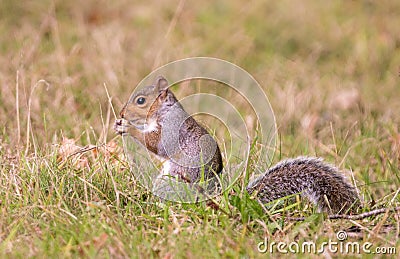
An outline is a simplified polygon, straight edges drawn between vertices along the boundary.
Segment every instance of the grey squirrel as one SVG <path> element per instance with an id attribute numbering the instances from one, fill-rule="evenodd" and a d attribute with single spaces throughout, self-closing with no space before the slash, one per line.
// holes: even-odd
<path id="1" fill-rule="evenodd" d="M 162 162 L 161 176 L 171 176 L 187 183 L 195 183 L 203 179 L 212 179 L 220 175 L 223 171 L 223 164 L 220 150 L 217 143 L 200 124 L 189 115 L 185 111 L 175 96 L 168 87 L 168 82 L 164 77 L 158 76 L 153 84 L 140 90 L 131 97 L 120 112 L 121 119 L 116 120 L 114 127 L 115 131 L 120 134 L 129 134 Z M 354 187 L 350 185 L 336 167 L 323 162 L 321 158 L 299 157 L 282 161 L 248 184 L 246 188 L 247 192 L 265 203 L 290 195 L 298 193 L 316 205 L 320 211 L 335 213 L 347 213 L 359 204 L 359 199 Z"/>

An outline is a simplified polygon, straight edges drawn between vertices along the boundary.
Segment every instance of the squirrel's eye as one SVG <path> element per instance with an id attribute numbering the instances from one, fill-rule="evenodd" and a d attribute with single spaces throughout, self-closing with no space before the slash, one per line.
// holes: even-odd
<path id="1" fill-rule="evenodd" d="M 143 97 L 139 97 L 136 101 L 137 104 L 141 105 L 145 103 L 146 99 Z"/>

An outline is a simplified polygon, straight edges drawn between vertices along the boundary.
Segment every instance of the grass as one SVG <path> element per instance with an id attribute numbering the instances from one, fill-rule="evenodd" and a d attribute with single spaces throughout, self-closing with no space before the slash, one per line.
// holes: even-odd
<path id="1" fill-rule="evenodd" d="M 400 167 L 400 101 L 399 75 L 400 53 L 399 4 L 395 1 L 334 1 L 328 2 L 256 1 L 244 5 L 239 1 L 202 2 L 182 1 L 162 1 L 156 4 L 123 0 L 112 3 L 108 1 L 21 1 L 3 0 L 0 9 L 0 251 L 1 257 L 161 257 L 168 258 L 191 257 L 262 257 L 256 247 L 266 236 L 270 242 L 314 241 L 319 244 L 330 239 L 336 242 L 336 231 L 347 230 L 350 241 L 371 242 L 374 248 L 380 246 L 400 248 L 399 233 L 399 214 L 392 212 L 362 220 L 326 220 L 304 201 L 282 207 L 272 205 L 265 208 L 242 192 L 243 180 L 238 181 L 229 191 L 215 200 L 227 214 L 204 204 L 163 204 L 144 188 L 137 184 L 123 161 L 120 138 L 115 136 L 110 126 L 114 121 L 113 109 L 118 112 L 138 82 L 153 69 L 170 61 L 193 56 L 210 56 L 224 59 L 243 67 L 261 83 L 269 98 L 277 119 L 280 149 L 274 160 L 301 155 L 320 156 L 344 170 L 354 181 L 364 201 L 364 211 L 376 208 L 399 206 Z M 68 159 L 60 148 L 92 147 L 93 145 L 102 147 Z M 302 223 L 285 220 L 286 212 L 307 218 Z M 117 143 L 106 151 L 103 143 Z M 105 85 L 113 99 L 110 107 Z M 63 137 L 72 139 L 68 147 Z"/>

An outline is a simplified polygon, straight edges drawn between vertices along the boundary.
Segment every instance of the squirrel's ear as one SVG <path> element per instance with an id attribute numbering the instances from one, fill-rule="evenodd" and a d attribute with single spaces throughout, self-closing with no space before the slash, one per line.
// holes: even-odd
<path id="1" fill-rule="evenodd" d="M 155 85 L 159 92 L 166 90 L 167 90 L 168 86 L 168 81 L 162 76 L 158 76 L 155 81 L 155 82 L 154 86 Z"/>

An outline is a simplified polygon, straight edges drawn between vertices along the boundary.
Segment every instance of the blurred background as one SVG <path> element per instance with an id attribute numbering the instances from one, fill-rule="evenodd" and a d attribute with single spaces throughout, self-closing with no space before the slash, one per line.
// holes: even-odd
<path id="1" fill-rule="evenodd" d="M 305 153 L 303 144 L 296 150 L 297 144 L 322 139 L 325 145 L 333 144 L 335 134 L 342 139 L 353 134 L 364 135 L 360 130 L 387 132 L 388 139 L 398 133 L 400 105 L 399 67 L 400 61 L 400 1 L 331 1 L 327 2 L 305 1 L 298 2 L 288 1 L 176 1 L 164 0 L 155 2 L 122 0 L 116 1 L 46 1 L 25 1 L 3 0 L 0 6 L 0 104 L 1 138 L 13 143 L 25 144 L 28 120 L 32 122 L 31 129 L 38 143 L 45 144 L 61 134 L 81 141 L 85 144 L 97 141 L 102 134 L 114 135 L 106 126 L 115 120 L 108 101 L 106 85 L 117 113 L 140 80 L 155 68 L 178 59 L 196 56 L 208 56 L 224 59 L 242 67 L 255 77 L 265 89 L 277 117 L 278 127 L 286 142 L 289 153 Z"/>

